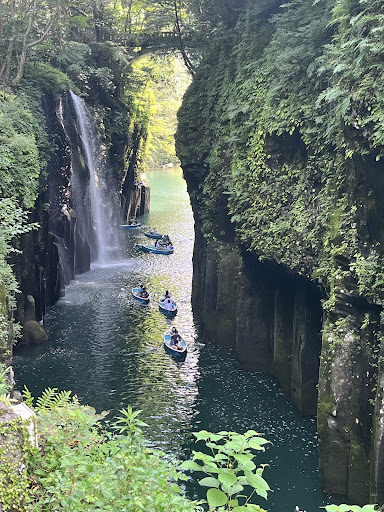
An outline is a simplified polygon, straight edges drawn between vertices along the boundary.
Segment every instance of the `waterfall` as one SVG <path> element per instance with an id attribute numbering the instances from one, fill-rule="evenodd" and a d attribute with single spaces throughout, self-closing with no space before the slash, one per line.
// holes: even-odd
<path id="1" fill-rule="evenodd" d="M 78 216 L 82 219 L 79 227 L 81 239 L 90 239 L 91 260 L 103 264 L 108 260 L 108 253 L 115 244 L 117 235 L 115 227 L 117 218 L 116 214 L 117 210 L 116 195 L 107 188 L 105 181 L 105 175 L 108 171 L 102 146 L 99 139 L 95 122 L 84 101 L 71 91 L 71 96 L 77 119 L 78 129 L 81 141 L 83 157 L 84 162 L 78 162 L 79 171 L 74 166 L 72 184 L 74 199 L 77 204 L 75 208 Z M 88 180 L 84 180 L 84 167 L 86 167 L 89 175 Z"/>

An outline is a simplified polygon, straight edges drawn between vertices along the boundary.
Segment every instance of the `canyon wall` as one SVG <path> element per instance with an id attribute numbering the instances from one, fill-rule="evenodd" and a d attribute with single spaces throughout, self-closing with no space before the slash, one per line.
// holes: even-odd
<path id="1" fill-rule="evenodd" d="M 383 249 L 384 219 L 382 203 L 384 171 L 380 115 L 384 108 L 376 75 L 383 64 L 373 50 L 380 21 L 374 7 L 346 1 L 342 13 L 333 1 L 310 4 L 300 1 L 280 7 L 278 2 L 249 2 L 248 7 L 216 28 L 179 113 L 177 148 L 187 182 L 196 223 L 196 241 L 194 253 L 193 308 L 200 317 L 208 338 L 235 349 L 243 369 L 269 372 L 277 377 L 283 389 L 303 414 L 317 414 L 322 485 L 325 491 L 342 494 L 352 503 L 384 502 L 382 446 L 383 442 L 382 301 L 384 296 Z"/>
<path id="2" fill-rule="evenodd" d="M 14 270 L 22 293 L 17 295 L 16 319 L 24 325 L 22 342 L 40 342 L 46 339 L 44 331 L 36 323 L 44 318 L 46 310 L 65 294 L 65 287 L 76 275 L 89 270 L 91 261 L 97 259 L 98 253 L 94 224 L 91 213 L 89 185 L 90 171 L 72 96 L 68 91 L 56 97 L 47 91 L 41 97 L 48 143 L 50 147 L 46 172 L 41 177 L 40 192 L 30 220 L 39 223 L 40 228 L 22 236 L 19 249 L 21 253 L 14 257 Z M 98 142 L 98 150 L 95 156 L 98 166 L 104 165 L 103 177 L 109 197 L 108 208 L 113 218 L 108 224 L 108 232 L 118 234 L 118 224 L 149 211 L 149 189 L 137 180 L 138 151 L 144 135 L 136 128 L 124 142 L 115 137 L 112 144 L 110 128 L 115 112 L 99 104 L 90 106 L 90 114 L 94 119 Z M 124 105 L 117 102 L 115 106 L 120 116 L 125 115 L 129 124 L 129 113 Z"/>

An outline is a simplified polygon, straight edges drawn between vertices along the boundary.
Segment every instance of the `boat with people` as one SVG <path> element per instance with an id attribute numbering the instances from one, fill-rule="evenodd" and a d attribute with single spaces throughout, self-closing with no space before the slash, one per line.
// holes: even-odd
<path id="1" fill-rule="evenodd" d="M 152 230 L 144 232 L 144 235 L 148 237 L 149 238 L 159 240 L 163 238 L 163 235 L 157 232 L 157 230 Z"/>
<path id="2" fill-rule="evenodd" d="M 127 224 L 119 225 L 120 229 L 125 230 L 129 230 L 137 228 L 138 228 L 142 225 L 139 223 L 135 224 Z"/>
<path id="3" fill-rule="evenodd" d="M 136 244 L 136 247 L 140 250 L 144 251 L 145 252 L 157 254 L 162 254 L 166 255 L 173 254 L 174 251 L 172 246 L 172 249 L 168 248 L 157 247 L 152 245 Z"/>
<path id="4" fill-rule="evenodd" d="M 161 312 L 167 316 L 175 316 L 177 312 L 177 306 L 175 301 L 174 301 L 170 298 L 159 299 L 159 308 L 160 312 Z"/>
<path id="5" fill-rule="evenodd" d="M 146 287 L 138 287 L 136 288 L 132 288 L 132 294 L 134 297 L 135 298 L 141 302 L 147 304 L 149 304 L 150 300 L 150 297 L 148 293 L 145 288 Z"/>
<path id="6" fill-rule="evenodd" d="M 180 359 L 186 357 L 187 353 L 187 346 L 186 342 L 182 339 L 180 335 L 176 335 L 179 339 L 177 342 L 173 340 L 175 336 L 168 332 L 163 334 L 164 346 L 165 350 L 172 355 Z"/>

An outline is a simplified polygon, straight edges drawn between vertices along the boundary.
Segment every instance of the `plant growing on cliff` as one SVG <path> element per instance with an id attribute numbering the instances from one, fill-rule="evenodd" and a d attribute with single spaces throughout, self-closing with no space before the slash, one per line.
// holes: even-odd
<path id="1" fill-rule="evenodd" d="M 262 476 L 266 465 L 261 465 L 257 468 L 253 461 L 254 455 L 251 450 L 265 451 L 264 445 L 270 443 L 253 430 L 249 430 L 243 434 L 224 431 L 213 433 L 204 430 L 194 434 L 198 441 L 204 441 L 205 445 L 211 451 L 211 455 L 198 451 L 193 451 L 193 460 L 185 461 L 180 468 L 206 473 L 206 477 L 200 479 L 199 484 L 209 488 L 207 492 L 207 500 L 211 510 L 241 512 L 264 512 L 259 506 L 250 502 L 254 494 L 267 498 L 267 493 L 271 489 Z M 241 494 L 245 486 L 253 489 L 249 495 Z"/>
<path id="2" fill-rule="evenodd" d="M 28 500 L 29 494 L 29 480 L 25 462 L 30 446 L 29 435 L 25 423 L 19 418 L 0 425 L 0 509 L 4 512 L 24 512 L 27 510 L 25 505 Z"/>
<path id="3" fill-rule="evenodd" d="M 32 483 L 29 507 L 35 511 L 93 511 L 100 510 L 113 512 L 117 510 L 191 512 L 195 510 L 195 504 L 182 496 L 176 480 L 186 478 L 175 466 L 165 460 L 162 453 L 145 447 L 140 429 L 142 422 L 138 419 L 139 411 L 133 412 L 131 408 L 121 411 L 121 417 L 111 426 L 115 428 L 115 433 L 105 430 L 98 422 L 106 416 L 106 412 L 97 415 L 91 407 L 81 405 L 76 397 L 72 397 L 70 392 L 59 392 L 55 389 L 47 389 L 36 404 L 37 422 L 40 447 L 28 459 L 29 475 Z M 33 405 L 33 398 L 27 393 L 27 404 Z"/>
<path id="4" fill-rule="evenodd" d="M 18 326 L 14 324 L 11 314 L 15 305 L 14 298 L 15 293 L 18 292 L 18 286 L 11 267 L 7 260 L 11 253 L 17 251 L 12 244 L 16 237 L 37 227 L 37 224 L 27 224 L 27 213 L 17 206 L 13 200 L 8 198 L 0 199 L 0 359 L 7 358 L 10 342 L 18 335 Z"/>
<path id="5" fill-rule="evenodd" d="M 0 401 L 4 403 L 8 406 L 11 406 L 12 399 L 10 397 L 11 386 L 8 384 L 7 379 L 7 375 L 10 371 L 10 367 L 5 367 L 7 366 L 0 362 Z"/>

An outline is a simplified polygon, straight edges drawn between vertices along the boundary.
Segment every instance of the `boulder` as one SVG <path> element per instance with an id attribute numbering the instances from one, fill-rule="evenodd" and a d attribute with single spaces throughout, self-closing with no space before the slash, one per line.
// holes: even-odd
<path id="1" fill-rule="evenodd" d="M 43 327 L 35 320 L 30 320 L 25 322 L 23 328 L 23 338 L 25 343 L 33 343 L 38 344 L 47 341 L 48 337 L 47 333 Z"/>

